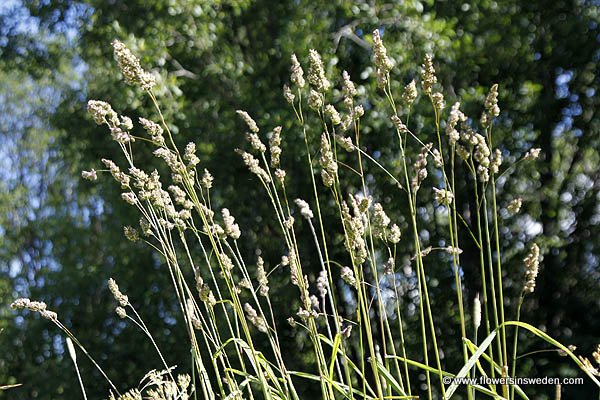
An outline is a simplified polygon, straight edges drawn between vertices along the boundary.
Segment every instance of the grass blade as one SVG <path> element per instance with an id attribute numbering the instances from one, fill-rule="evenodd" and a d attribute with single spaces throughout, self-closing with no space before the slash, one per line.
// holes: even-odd
<path id="1" fill-rule="evenodd" d="M 469 359 L 456 376 L 457 380 L 456 380 L 451 384 L 446 392 L 447 399 L 450 399 L 458 387 L 458 380 L 465 378 L 468 373 L 472 368 L 484 352 L 489 346 L 496 335 L 498 331 L 494 330 L 481 344 L 477 350 Z"/>

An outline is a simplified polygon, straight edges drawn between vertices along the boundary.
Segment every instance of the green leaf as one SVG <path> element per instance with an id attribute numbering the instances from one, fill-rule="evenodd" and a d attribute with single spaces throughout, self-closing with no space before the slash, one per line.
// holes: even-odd
<path id="1" fill-rule="evenodd" d="M 393 389 L 398 393 L 403 396 L 406 396 L 406 393 L 405 393 L 403 388 L 379 360 L 376 360 L 377 369 L 381 374 L 388 384 Z"/>
<path id="2" fill-rule="evenodd" d="M 471 356 L 465 365 L 464 365 L 456 376 L 456 380 L 451 384 L 446 392 L 446 398 L 450 399 L 458 387 L 458 380 L 465 378 L 468 373 L 491 343 L 497 333 L 497 330 L 494 330 L 482 343 L 475 353 Z"/>
<path id="3" fill-rule="evenodd" d="M 337 334 L 334 341 L 333 347 L 330 364 L 329 367 L 329 379 L 333 381 L 333 376 L 335 363 L 337 358 L 337 354 L 340 347 L 342 336 L 339 334 Z"/>
<path id="4" fill-rule="evenodd" d="M 587 369 L 581 361 L 570 349 L 547 334 L 539 329 L 529 324 L 523 322 L 517 321 L 506 321 L 504 325 L 511 326 L 517 326 L 527 330 L 546 341 L 548 343 L 560 349 L 568 355 L 590 378 L 596 385 L 600 387 L 600 381 Z"/>

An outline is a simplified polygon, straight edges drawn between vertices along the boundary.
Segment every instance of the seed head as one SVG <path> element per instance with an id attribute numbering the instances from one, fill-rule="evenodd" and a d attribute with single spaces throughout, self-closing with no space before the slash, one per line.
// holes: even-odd
<path id="1" fill-rule="evenodd" d="M 439 151 L 437 148 L 433 148 L 431 151 L 433 157 L 434 165 L 439 168 L 442 168 L 443 166 L 443 160 Z"/>
<path id="2" fill-rule="evenodd" d="M 279 168 L 275 170 L 274 174 L 277 180 L 282 184 L 284 183 L 286 174 L 285 170 L 279 169 Z"/>
<path id="3" fill-rule="evenodd" d="M 432 95 L 432 100 L 435 107 L 438 111 L 443 110 L 445 107 L 445 103 L 443 94 L 441 92 L 437 92 Z"/>
<path id="4" fill-rule="evenodd" d="M 327 272 L 324 270 L 322 270 L 319 275 L 317 279 L 317 288 L 319 292 L 319 295 L 323 298 L 326 296 L 327 292 L 328 285 L 328 281 Z"/>
<path id="5" fill-rule="evenodd" d="M 223 270 L 229 275 L 234 268 L 234 265 L 230 257 L 224 253 L 220 253 L 219 256 Z"/>
<path id="6" fill-rule="evenodd" d="M 379 203 L 375 203 L 373 207 L 373 221 L 372 219 L 373 234 L 378 237 L 382 239 L 384 238 L 387 228 L 391 221 L 385 212 L 382 205 Z"/>
<path id="7" fill-rule="evenodd" d="M 486 98 L 484 105 L 485 110 L 483 113 L 480 121 L 483 127 L 487 127 L 491 124 L 492 120 L 500 114 L 500 109 L 498 105 L 498 84 L 494 84 L 491 88 Z"/>
<path id="8" fill-rule="evenodd" d="M 123 43 L 118 40 L 114 40 L 112 43 L 115 58 L 117 61 L 122 74 L 127 84 L 134 86 L 138 86 L 147 91 L 151 89 L 155 84 L 155 77 L 151 73 L 147 72 L 142 68 L 138 59 Z"/>
<path id="9" fill-rule="evenodd" d="M 490 172 L 495 175 L 499 172 L 499 169 L 502 163 L 502 154 L 500 150 L 499 149 L 495 149 L 493 155 L 491 156 L 490 163 Z"/>
<path id="10" fill-rule="evenodd" d="M 376 68 L 377 80 L 379 88 L 384 88 L 388 81 L 388 75 L 394 65 L 391 59 L 387 55 L 387 51 L 385 47 L 381 38 L 380 33 L 378 29 L 373 31 L 373 43 L 374 41 L 373 54 L 374 61 Z"/>
<path id="11" fill-rule="evenodd" d="M 394 272 L 395 262 L 394 258 L 393 257 L 389 257 L 388 259 L 383 265 L 384 274 L 391 274 Z"/>
<path id="12" fill-rule="evenodd" d="M 350 137 L 345 137 L 341 135 L 335 135 L 335 139 L 338 144 L 345 150 L 348 152 L 350 152 L 354 151 L 355 147 Z"/>
<path id="13" fill-rule="evenodd" d="M 322 167 L 321 174 L 323 182 L 326 187 L 331 187 L 335 180 L 335 176 L 337 175 L 338 167 L 333 154 L 327 135 L 324 132 L 321 137 L 321 155 L 319 159 L 320 166 Z"/>
<path id="14" fill-rule="evenodd" d="M 356 287 L 356 278 L 355 278 L 353 270 L 348 267 L 343 267 L 341 271 L 341 276 L 342 280 L 348 284 L 353 287 Z"/>
<path id="15" fill-rule="evenodd" d="M 481 310 L 481 303 L 479 298 L 479 294 L 477 294 L 474 299 L 473 308 L 473 324 L 476 331 L 480 326 L 482 317 Z"/>
<path id="16" fill-rule="evenodd" d="M 137 230 L 130 226 L 125 226 L 124 229 L 124 233 L 126 238 L 131 241 L 134 242 L 138 241 L 139 239 L 139 235 L 137 231 Z"/>
<path id="17" fill-rule="evenodd" d="M 596 364 L 600 365 L 600 344 L 596 346 L 595 350 L 592 354 L 593 359 L 595 360 Z"/>
<path id="18" fill-rule="evenodd" d="M 313 218 L 314 216 L 312 211 L 310 208 L 309 204 L 305 201 L 299 198 L 295 200 L 296 205 L 300 208 L 300 212 L 303 217 L 308 220 Z"/>
<path id="19" fill-rule="evenodd" d="M 209 189 L 213 186 L 212 185 L 214 179 L 213 177 L 207 169 L 206 170 L 205 168 L 204 173 L 201 179 L 201 184 L 205 189 Z"/>
<path id="20" fill-rule="evenodd" d="M 342 201 L 342 216 L 347 238 L 346 239 L 345 245 L 347 249 L 354 257 L 356 264 L 359 265 L 363 263 L 366 259 L 368 254 L 364 237 L 365 231 L 365 221 L 366 219 L 364 214 L 369 205 L 369 199 L 365 198 L 359 203 L 356 198 L 350 195 L 349 200 L 352 210 L 352 212 L 346 201 Z"/>
<path id="21" fill-rule="evenodd" d="M 337 125 L 341 124 L 341 117 L 339 113 L 335 108 L 333 105 L 329 104 L 325 106 L 325 112 L 329 117 L 333 125 Z"/>
<path id="22" fill-rule="evenodd" d="M 280 163 L 280 157 L 282 150 L 280 146 L 281 144 L 281 133 L 282 127 L 278 126 L 273 129 L 271 137 L 269 143 L 270 147 L 271 159 L 271 168 L 278 168 Z"/>
<path id="23" fill-rule="evenodd" d="M 196 145 L 194 142 L 190 142 L 186 145 L 183 159 L 187 161 L 188 161 L 188 169 L 192 169 L 196 167 L 196 165 L 200 163 L 200 159 L 196 156 Z"/>
<path id="24" fill-rule="evenodd" d="M 344 104 L 348 109 L 352 109 L 353 103 L 353 97 L 357 96 L 357 91 L 355 85 L 351 80 L 348 72 L 344 70 L 342 74 L 343 83 L 342 88 L 344 95 Z"/>
<path id="25" fill-rule="evenodd" d="M 423 89 L 426 94 L 431 95 L 433 87 L 437 81 L 437 78 L 435 74 L 435 70 L 433 66 L 432 57 L 430 54 L 426 54 L 424 60 L 422 67 L 422 85 Z"/>
<path id="26" fill-rule="evenodd" d="M 139 122 L 148 134 L 152 137 L 152 141 L 156 144 L 160 146 L 164 144 L 163 129 L 160 125 L 150 120 L 140 117 Z"/>
<path id="27" fill-rule="evenodd" d="M 323 63 L 319 54 L 316 50 L 310 48 L 309 53 L 309 63 L 308 80 L 311 85 L 319 92 L 324 92 L 328 90 L 330 86 L 330 83 L 325 76 L 324 68 L 323 67 Z"/>
<path id="28" fill-rule="evenodd" d="M 433 146 L 432 143 L 427 143 L 421 150 L 413 166 L 415 173 L 411 183 L 414 191 L 417 191 L 420 187 L 421 183 L 426 179 L 428 175 L 427 168 L 428 161 L 427 160 L 428 155 L 431 150 Z"/>
<path id="29" fill-rule="evenodd" d="M 584 369 L 590 373 L 595 376 L 600 376 L 600 372 L 597 368 L 593 366 L 589 359 L 585 358 L 586 357 L 579 356 L 579 360 L 582 362 L 583 366 Z"/>
<path id="30" fill-rule="evenodd" d="M 463 250 L 457 247 L 452 246 L 448 246 L 442 249 L 449 254 L 457 256 L 463 253 Z"/>
<path id="31" fill-rule="evenodd" d="M 402 98 L 406 105 L 410 106 L 414 101 L 416 98 L 418 94 L 415 80 L 413 79 L 412 81 L 405 86 Z"/>
<path id="32" fill-rule="evenodd" d="M 466 121 L 466 117 L 460 110 L 460 104 L 461 103 L 457 102 L 452 106 L 446 126 L 445 131 L 449 139 L 451 145 L 454 145 L 460 138 L 460 134 L 456 128 L 458 123 Z"/>
<path id="33" fill-rule="evenodd" d="M 85 179 L 91 181 L 96 181 L 97 179 L 97 174 L 96 170 L 92 169 L 89 171 L 82 171 L 81 175 L 83 179 Z"/>
<path id="34" fill-rule="evenodd" d="M 257 279 L 259 283 L 259 291 L 260 295 L 266 297 L 269 291 L 268 280 L 267 274 L 264 268 L 264 262 L 262 258 L 258 255 L 257 264 Z"/>
<path id="35" fill-rule="evenodd" d="M 313 89 L 311 89 L 309 93 L 308 103 L 310 108 L 314 110 L 320 110 L 323 105 L 323 97 L 321 93 Z"/>
<path id="36" fill-rule="evenodd" d="M 456 147 L 456 152 L 459 157 L 464 161 L 467 161 L 469 158 L 471 154 L 465 147 L 459 144 L 457 144 Z"/>
<path id="37" fill-rule="evenodd" d="M 479 165 L 477 168 L 477 174 L 480 182 L 488 182 L 489 180 L 489 169 L 482 165 Z"/>
<path id="38" fill-rule="evenodd" d="M 134 192 L 126 192 L 121 194 L 121 196 L 124 201 L 131 205 L 135 205 L 137 202 L 138 201 L 136 196 Z"/>
<path id="39" fill-rule="evenodd" d="M 127 317 L 127 313 L 125 309 L 123 307 L 119 306 L 117 308 L 116 306 L 115 312 L 118 316 L 119 318 L 123 319 Z"/>
<path id="40" fill-rule="evenodd" d="M 403 133 L 408 132 L 408 128 L 406 126 L 397 115 L 393 115 L 391 118 L 391 119 L 394 124 L 394 125 L 398 131 L 398 132 Z"/>
<path id="41" fill-rule="evenodd" d="M 452 192 L 448 190 L 444 189 L 440 189 L 433 187 L 434 192 L 434 196 L 436 200 L 439 204 L 449 206 L 452 202 L 454 198 L 454 196 Z"/>
<path id="42" fill-rule="evenodd" d="M 247 133 L 246 137 L 248 141 L 251 145 L 253 149 L 260 152 L 260 153 L 264 153 L 266 151 L 266 147 L 262 142 L 257 134 L 253 133 Z"/>
<path id="43" fill-rule="evenodd" d="M 246 111 L 240 110 L 236 110 L 237 113 L 242 119 L 246 124 L 251 132 L 254 133 L 258 133 L 259 129 L 256 123 L 250 116 Z"/>
<path id="44" fill-rule="evenodd" d="M 305 81 L 303 75 L 304 75 L 303 70 L 295 54 L 291 54 L 291 82 L 300 88 L 303 88 L 305 85 Z"/>
<path id="45" fill-rule="evenodd" d="M 271 179 L 267 172 L 261 167 L 259 162 L 254 156 L 249 153 L 242 151 L 240 151 L 244 164 L 248 167 L 249 171 L 261 178 L 265 183 L 270 183 Z"/>
<path id="46" fill-rule="evenodd" d="M 342 329 L 340 333 L 342 336 L 343 337 L 347 339 L 351 336 L 352 329 L 352 325 L 347 325 Z"/>
<path id="47" fill-rule="evenodd" d="M 510 213 L 514 215 L 515 214 L 519 213 L 520 210 L 522 205 L 522 198 L 515 198 L 508 204 L 507 209 L 509 212 Z"/>
<path id="48" fill-rule="evenodd" d="M 530 248 L 530 252 L 524 260 L 526 271 L 525 270 L 526 282 L 524 288 L 524 293 L 532 293 L 534 290 L 539 268 L 539 249 L 538 245 L 534 243 Z"/>
<path id="49" fill-rule="evenodd" d="M 113 125 L 119 125 L 118 115 L 112 108 L 110 104 L 103 101 L 95 100 L 89 100 L 87 104 L 87 108 L 88 112 L 93 118 L 95 122 L 99 125 L 109 123 Z"/>
<path id="50" fill-rule="evenodd" d="M 261 332 L 265 333 L 268 331 L 266 323 L 263 317 L 259 316 L 252 306 L 248 303 L 244 303 L 244 309 L 246 313 L 247 319 Z"/>
<path id="51" fill-rule="evenodd" d="M 541 152 L 541 149 L 539 148 L 533 148 L 529 150 L 528 150 L 524 157 L 524 160 L 534 160 L 538 158 Z"/>
<path id="52" fill-rule="evenodd" d="M 56 313 L 47 309 L 46 303 L 37 301 L 32 301 L 27 298 L 20 298 L 11 303 L 11 308 L 18 309 L 22 309 L 24 308 L 32 312 L 38 313 L 44 318 L 57 323 L 58 318 Z"/>
<path id="53" fill-rule="evenodd" d="M 354 119 L 358 119 L 362 117 L 364 114 L 364 108 L 362 105 L 358 105 L 354 107 L 352 111 L 352 116 Z"/>
<path id="54" fill-rule="evenodd" d="M 108 287 L 116 301 L 118 302 L 121 307 L 125 307 L 129 304 L 128 297 L 121 292 L 115 280 L 111 278 L 109 278 L 108 283 Z"/>
<path id="55" fill-rule="evenodd" d="M 216 304 L 216 300 L 210 288 L 207 284 L 204 283 L 199 289 L 199 296 L 201 301 L 202 301 L 211 307 L 212 307 Z"/>
<path id="56" fill-rule="evenodd" d="M 398 225 L 397 224 L 393 224 L 390 229 L 388 233 L 388 239 L 392 244 L 396 244 L 400 241 L 401 237 L 401 231 Z"/>
<path id="57" fill-rule="evenodd" d="M 232 216 L 227 208 L 222 208 L 222 215 L 224 223 L 224 228 L 225 234 L 235 240 L 239 239 L 241 232 L 238 224 L 235 223 L 235 218 Z"/>
<path id="58" fill-rule="evenodd" d="M 285 99 L 289 104 L 293 104 L 295 99 L 295 95 L 292 92 L 290 88 L 286 83 L 283 87 L 283 94 Z"/>

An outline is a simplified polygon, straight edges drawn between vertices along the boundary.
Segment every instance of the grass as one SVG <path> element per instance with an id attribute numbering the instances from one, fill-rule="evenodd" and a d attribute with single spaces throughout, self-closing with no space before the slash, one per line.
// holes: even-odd
<path id="1" fill-rule="evenodd" d="M 566 354 L 597 386 L 596 371 L 589 360 L 575 356 L 572 351 L 537 328 L 520 321 L 520 306 L 534 288 L 539 266 L 539 249 L 535 243 L 523 266 L 523 288 L 515 321 L 506 316 L 500 237 L 501 222 L 497 200 L 496 180 L 511 167 L 502 169 L 502 153 L 494 147 L 493 124 L 499 114 L 497 85 L 491 86 L 479 122 L 461 113 L 458 103 L 447 110 L 431 57 L 425 57 L 419 88 L 413 80 L 398 97 L 391 88 L 392 63 L 377 30 L 373 33 L 375 72 L 385 108 L 377 110 L 390 118 L 384 129 L 394 129 L 400 169 L 385 166 L 362 145 L 361 120 L 366 110 L 357 102 L 355 85 L 344 71 L 339 94 L 335 100 L 319 54 L 311 49 L 306 76 L 296 56 L 292 56 L 291 85 L 284 88 L 284 96 L 296 116 L 295 127 L 302 135 L 306 149 L 304 170 L 312 188 L 311 198 L 295 199 L 293 187 L 286 186 L 285 171 L 280 164 L 284 134 L 278 126 L 270 132 L 268 146 L 262 142 L 266 137 L 249 114 L 238 111 L 248 128 L 249 151 L 238 150 L 243 161 L 268 198 L 273 210 L 266 218 L 278 225 L 277 239 L 285 256 L 270 270 L 263 259 L 245 260 L 240 250 L 241 230 L 227 208 L 215 209 L 210 195 L 214 180 L 209 171 L 201 169 L 194 143 L 178 148 L 153 91 L 154 79 L 120 41 L 113 43 L 118 64 L 127 83 L 141 88 L 154 105 L 159 121 L 139 120 L 146 133 L 139 136 L 130 119 L 119 115 L 107 102 L 89 101 L 89 111 L 97 124 L 106 125 L 123 154 L 124 167 L 104 159 L 105 171 L 84 171 L 83 177 L 95 181 L 99 173 L 110 173 L 123 190 L 123 200 L 139 211 L 140 227 L 125 227 L 127 239 L 144 242 L 162 256 L 184 319 L 191 351 L 192 376 L 176 375 L 131 301 L 112 279 L 108 285 L 117 302 L 117 315 L 133 324 L 150 340 L 163 363 L 160 371 L 151 370 L 136 389 L 121 393 L 84 347 L 44 304 L 20 298 L 12 306 L 39 312 L 65 332 L 70 341 L 70 354 L 77 369 L 76 348 L 83 352 L 102 373 L 110 386 L 111 397 L 122 400 L 146 398 L 159 399 L 300 399 L 301 386 L 317 385 L 323 399 L 450 399 L 460 392 L 458 383 L 449 382 L 447 378 L 514 377 L 517 370 L 518 328 L 527 331 Z M 432 251 L 444 251 L 450 254 L 460 337 L 443 339 L 461 349 L 461 369 L 455 373 L 444 370 L 438 316 L 432 305 L 427 255 Z M 418 328 L 420 352 L 411 352 L 406 343 L 405 305 L 399 292 L 398 258 L 410 257 L 416 281 Z M 408 228 L 404 233 L 385 213 L 377 187 L 366 179 L 365 167 L 380 169 L 394 182 L 398 196 L 406 199 Z M 424 191 L 433 192 L 437 207 L 443 210 L 446 248 L 426 247 L 420 234 L 419 201 Z M 460 239 L 471 239 L 477 250 L 482 290 L 477 308 L 466 303 L 463 290 Z M 291 370 L 287 355 L 282 350 L 280 330 L 285 322 L 305 332 L 314 361 L 301 370 Z M 301 305 L 286 322 L 276 319 L 268 275 L 277 269 L 289 271 L 289 286 Z M 410 127 L 411 111 L 416 101 L 429 101 L 434 117 L 435 143 L 424 143 Z M 523 389 L 513 384 L 470 384 L 462 394 L 468 398 L 527 399 Z M 460 163 L 470 172 L 475 214 L 467 218 L 457 204 L 455 171 Z M 162 177 L 134 162 L 138 146 L 149 148 L 165 163 L 171 174 Z M 308 231 L 321 270 L 313 285 L 304 269 L 305 260 L 314 256 L 301 252 L 301 232 Z M 334 241 L 329 231 L 337 229 L 344 233 L 345 260 L 334 259 Z M 349 292 L 356 302 L 351 316 L 342 317 L 339 312 Z M 348 194 L 349 185 L 340 178 L 339 167 L 347 169 L 358 192 Z M 396 252 L 400 236 L 412 244 L 413 254 L 403 255 Z M 533 162 L 540 152 L 534 148 L 518 162 Z M 336 213 L 338 226 L 325 225 L 325 214 Z M 382 284 L 393 287 L 394 297 L 383 296 Z M 417 372 L 425 375 L 424 390 L 414 378 Z M 511 211 L 517 212 L 521 204 L 513 203 Z M 82 395 L 86 399 L 85 384 L 81 381 Z M 317 127 L 307 121 L 317 119 Z M 341 112 L 332 105 L 341 104 Z"/>

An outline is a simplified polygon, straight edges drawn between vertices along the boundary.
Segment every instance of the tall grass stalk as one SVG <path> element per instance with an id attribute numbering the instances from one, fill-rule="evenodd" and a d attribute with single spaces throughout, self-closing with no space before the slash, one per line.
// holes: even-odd
<path id="1" fill-rule="evenodd" d="M 276 227 L 272 239 L 280 251 L 281 261 L 246 256 L 247 248 L 254 247 L 221 198 L 212 193 L 214 177 L 202 165 L 194 142 L 180 148 L 161 109 L 154 75 L 144 70 L 135 56 L 119 41 L 113 42 L 114 54 L 126 83 L 139 88 L 149 99 L 158 122 L 140 117 L 138 127 L 104 101 L 90 101 L 87 108 L 95 122 L 106 127 L 122 152 L 122 169 L 115 161 L 102 159 L 105 168 L 81 173 L 85 179 L 96 180 L 98 173 L 109 173 L 122 188 L 122 199 L 139 212 L 139 227 L 125 226 L 126 238 L 146 244 L 160 256 L 173 287 L 173 299 L 178 305 L 189 341 L 191 374 L 177 374 L 160 347 L 161 338 L 152 334 L 131 301 L 111 278 L 108 286 L 117 304 L 116 314 L 141 330 L 158 354 L 160 370 L 150 369 L 136 388 L 121 393 L 97 362 L 45 303 L 18 298 L 12 307 L 36 312 L 55 324 L 84 353 L 108 382 L 111 400 L 170 399 L 298 399 L 318 391 L 323 399 L 449 399 L 457 392 L 457 383 L 447 384 L 447 377 L 517 376 L 518 328 L 524 329 L 564 352 L 597 384 L 592 364 L 538 329 L 521 321 L 521 308 L 525 295 L 534 290 L 541 250 L 535 244 L 524 261 L 525 279 L 514 322 L 506 319 L 501 247 L 498 182 L 503 152 L 493 148 L 492 127 L 499 114 L 497 84 L 488 93 L 479 124 L 462 113 L 458 102 L 447 112 L 430 55 L 425 57 L 418 91 L 415 80 L 406 86 L 400 100 L 394 93 L 394 65 L 377 30 L 372 33 L 374 70 L 389 119 L 380 128 L 397 136 L 397 149 L 392 151 L 401 170 L 385 166 L 388 159 L 365 146 L 361 126 L 366 110 L 348 73 L 343 71 L 340 91 L 334 91 L 320 56 L 314 49 L 309 51 L 307 75 L 295 54 L 291 56 L 290 86 L 284 86 L 284 96 L 295 116 L 295 123 L 286 125 L 301 133 L 305 160 L 301 170 L 310 185 L 310 194 L 296 193 L 283 166 L 285 135 L 281 125 L 266 135 L 247 112 L 237 110 L 247 129 L 248 150 L 236 149 L 271 209 L 261 223 Z M 430 288 L 437 264 L 451 267 L 458 315 L 451 318 L 461 336 L 440 338 L 451 327 L 441 325 L 440 305 Z M 422 235 L 421 202 L 431 200 L 444 214 L 447 236 L 440 240 L 445 247 L 428 246 L 430 240 Z M 524 392 L 514 385 L 482 385 L 471 383 L 464 392 L 469 400 L 478 397 L 515 399 Z M 302 370 L 291 370 L 293 358 L 287 353 L 283 323 L 307 341 Z M 479 269 L 481 305 L 478 296 L 470 316 L 463 305 L 468 298 L 462 274 Z M 402 221 L 394 223 L 384 208 L 397 208 L 404 197 L 407 207 L 405 218 L 410 255 L 399 252 Z M 407 126 L 421 97 L 433 105 L 434 122 L 423 128 Z M 459 243 L 473 241 L 478 257 L 475 268 L 463 268 Z M 161 173 L 138 163 L 137 151 L 150 151 L 162 162 Z M 392 182 L 396 197 L 386 203 L 374 179 L 375 173 Z M 283 303 L 270 292 L 269 279 L 283 279 L 290 290 Z M 457 199 L 456 171 L 461 167 L 469 171 L 468 191 Z M 461 350 L 462 360 L 444 360 L 442 345 Z M 515 326 L 511 359 L 508 355 L 506 327 Z M 407 282 L 416 282 L 416 298 L 412 299 L 402 289 Z M 540 151 L 534 148 L 516 163 L 535 159 Z M 404 275 L 397 267 L 403 256 L 411 270 Z M 287 323 L 276 317 L 281 308 L 288 311 Z M 419 313 L 412 319 L 407 307 L 411 302 Z M 451 256 L 435 258 L 430 252 L 444 251 Z M 455 373 L 446 370 L 452 364 L 464 365 Z M 420 375 L 424 375 L 425 389 L 418 384 Z M 87 393 L 78 374 L 84 399 Z M 469 339 L 468 320 L 474 325 Z M 479 339 L 480 324 L 485 338 Z"/>

